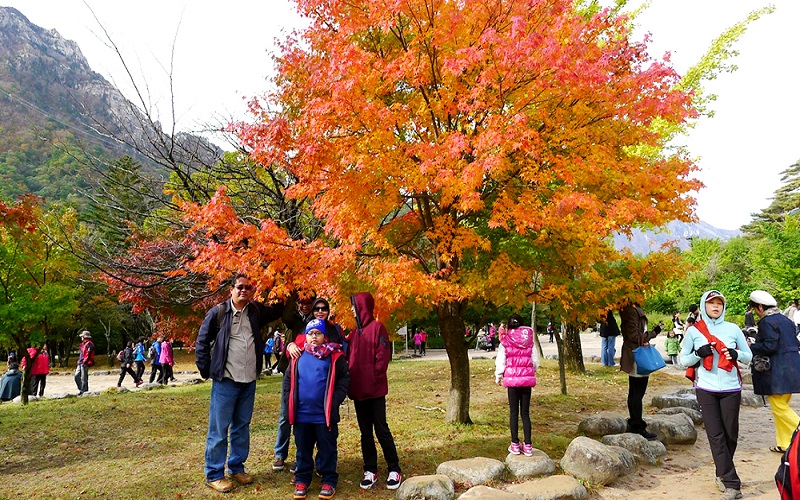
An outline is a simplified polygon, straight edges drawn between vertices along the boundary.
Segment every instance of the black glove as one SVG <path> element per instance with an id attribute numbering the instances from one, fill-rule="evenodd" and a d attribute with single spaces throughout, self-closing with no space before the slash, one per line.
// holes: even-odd
<path id="1" fill-rule="evenodd" d="M 711 345 L 710 344 L 706 344 L 696 349 L 695 352 L 698 357 L 705 358 L 713 355 L 713 349 Z"/>
<path id="2" fill-rule="evenodd" d="M 735 362 L 738 358 L 738 352 L 734 349 L 730 348 L 729 347 L 727 351 L 730 357 L 730 360 Z"/>

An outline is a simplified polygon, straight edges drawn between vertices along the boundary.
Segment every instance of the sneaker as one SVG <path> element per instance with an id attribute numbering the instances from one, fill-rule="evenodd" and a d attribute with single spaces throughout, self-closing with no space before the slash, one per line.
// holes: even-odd
<path id="1" fill-rule="evenodd" d="M 531 444 L 525 443 L 522 447 L 522 453 L 526 456 L 530 457 L 533 456 L 533 449 Z"/>
<path id="2" fill-rule="evenodd" d="M 390 472 L 387 479 L 387 489 L 394 490 L 399 488 L 401 481 L 401 474 L 398 472 Z"/>
<path id="3" fill-rule="evenodd" d="M 303 500 L 307 498 L 307 485 L 303 483 L 298 483 L 295 488 L 293 498 L 295 500 Z"/>
<path id="4" fill-rule="evenodd" d="M 336 488 L 328 484 L 323 484 L 320 491 L 318 498 L 322 500 L 330 500 L 335 494 Z"/>
<path id="5" fill-rule="evenodd" d="M 715 479 L 715 483 L 720 492 L 724 493 L 726 489 L 721 477 L 716 477 Z"/>
<path id="6" fill-rule="evenodd" d="M 292 474 L 296 473 L 296 471 L 297 465 L 295 460 L 291 466 L 289 470 Z"/>
<path id="7" fill-rule="evenodd" d="M 521 453 L 521 448 L 519 443 L 512 442 L 508 448 L 508 450 L 511 454 L 518 455 Z"/>
<path id="8" fill-rule="evenodd" d="M 375 484 L 377 480 L 377 475 L 372 472 L 366 471 L 362 480 L 359 485 L 361 489 L 367 490 L 371 488 Z"/>
<path id="9" fill-rule="evenodd" d="M 141 386 L 143 382 L 144 381 L 140 380 L 136 382 L 135 381 L 135 385 L 137 388 Z"/>
<path id="10" fill-rule="evenodd" d="M 737 499 L 742 498 L 742 494 L 740 490 L 731 488 L 726 488 L 726 489 L 722 496 L 722 500 L 733 500 Z"/>
<path id="11" fill-rule="evenodd" d="M 276 457 L 273 463 L 272 467 L 273 471 L 283 471 L 285 467 L 285 463 L 284 459 L 280 457 Z"/>

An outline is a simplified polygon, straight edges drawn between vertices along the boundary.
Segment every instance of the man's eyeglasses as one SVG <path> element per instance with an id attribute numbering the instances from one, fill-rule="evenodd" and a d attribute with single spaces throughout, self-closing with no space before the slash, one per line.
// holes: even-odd
<path id="1" fill-rule="evenodd" d="M 253 285 L 237 285 L 233 287 L 240 291 L 246 290 L 247 291 L 251 290 L 253 289 Z"/>
<path id="2" fill-rule="evenodd" d="M 325 312 L 329 311 L 329 308 L 327 307 L 316 307 L 312 310 L 315 312 Z"/>

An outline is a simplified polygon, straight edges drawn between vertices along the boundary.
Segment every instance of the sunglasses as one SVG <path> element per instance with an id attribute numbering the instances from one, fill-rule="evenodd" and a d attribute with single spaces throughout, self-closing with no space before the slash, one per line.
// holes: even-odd
<path id="1" fill-rule="evenodd" d="M 253 289 L 253 285 L 238 285 L 234 286 L 234 288 L 240 291 L 246 290 L 248 291 Z"/>
<path id="2" fill-rule="evenodd" d="M 316 307 L 312 310 L 315 312 L 325 312 L 329 311 L 329 308 L 327 307 Z"/>

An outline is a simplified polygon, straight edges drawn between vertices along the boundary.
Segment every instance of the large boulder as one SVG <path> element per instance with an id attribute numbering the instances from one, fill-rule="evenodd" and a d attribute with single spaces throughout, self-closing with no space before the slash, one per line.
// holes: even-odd
<path id="1" fill-rule="evenodd" d="M 471 488 L 467 491 L 458 497 L 458 500 L 521 500 L 525 498 L 523 494 L 508 492 L 494 488 L 488 487 L 484 485 L 480 485 Z"/>
<path id="2" fill-rule="evenodd" d="M 747 390 L 742 390 L 742 397 L 740 405 L 742 406 L 757 407 L 761 407 L 765 405 L 765 400 L 760 395 L 756 395 L 754 392 Z"/>
<path id="3" fill-rule="evenodd" d="M 688 416 L 692 421 L 695 425 L 699 425 L 703 423 L 703 419 L 702 414 L 700 411 L 689 408 L 683 407 L 670 407 L 661 409 L 656 412 L 658 414 L 666 414 L 670 415 L 679 414 L 684 414 Z"/>
<path id="4" fill-rule="evenodd" d="M 573 477 L 564 475 L 556 475 L 512 485 L 507 488 L 508 492 L 521 494 L 525 499 L 546 500 L 556 500 L 583 499 L 588 497 L 588 493 L 585 487 L 577 480 Z"/>
<path id="5" fill-rule="evenodd" d="M 437 467 L 436 474 L 446 476 L 451 479 L 454 483 L 471 486 L 501 481 L 505 478 L 505 466 L 503 462 L 495 459 L 480 457 L 469 458 L 444 462 Z"/>
<path id="6" fill-rule="evenodd" d="M 396 494 L 396 500 L 453 500 L 455 497 L 455 490 L 453 482 L 447 476 L 441 475 L 426 475 L 405 478 Z"/>
<path id="7" fill-rule="evenodd" d="M 639 434 L 631 433 L 620 434 L 604 436 L 601 440 L 602 443 L 611 446 L 616 446 L 621 447 L 631 452 L 639 463 L 644 463 L 654 465 L 658 464 L 658 458 L 666 453 L 666 448 L 660 441 L 649 441 Z"/>
<path id="8" fill-rule="evenodd" d="M 618 415 L 608 414 L 597 414 L 588 417 L 580 422 L 578 427 L 578 431 L 590 437 L 601 437 L 607 435 L 624 433 L 626 430 L 626 418 Z"/>
<path id="9" fill-rule="evenodd" d="M 697 438 L 697 432 L 692 419 L 683 413 L 672 415 L 659 414 L 651 415 L 645 415 L 643 418 L 647 425 L 647 430 L 658 435 L 657 439 L 665 444 L 694 444 Z"/>
<path id="10" fill-rule="evenodd" d="M 635 469 L 635 457 L 629 450 L 615 446 L 609 446 L 589 438 L 580 436 L 574 439 L 567 448 L 561 462 L 561 467 L 564 471 L 578 479 L 596 485 L 605 485 L 611 483 L 621 476 L 632 473 Z"/>
<path id="11" fill-rule="evenodd" d="M 700 407 L 694 394 L 687 394 L 674 392 L 665 395 L 655 396 L 652 400 L 652 406 L 663 409 L 663 408 L 676 407 L 684 407 L 693 409 L 700 412 Z"/>
<path id="12" fill-rule="evenodd" d="M 529 457 L 521 455 L 508 454 L 505 461 L 506 466 L 513 476 L 519 479 L 533 478 L 551 474 L 556 471 L 556 463 L 542 451 L 537 449 L 533 449 L 533 456 Z"/>

